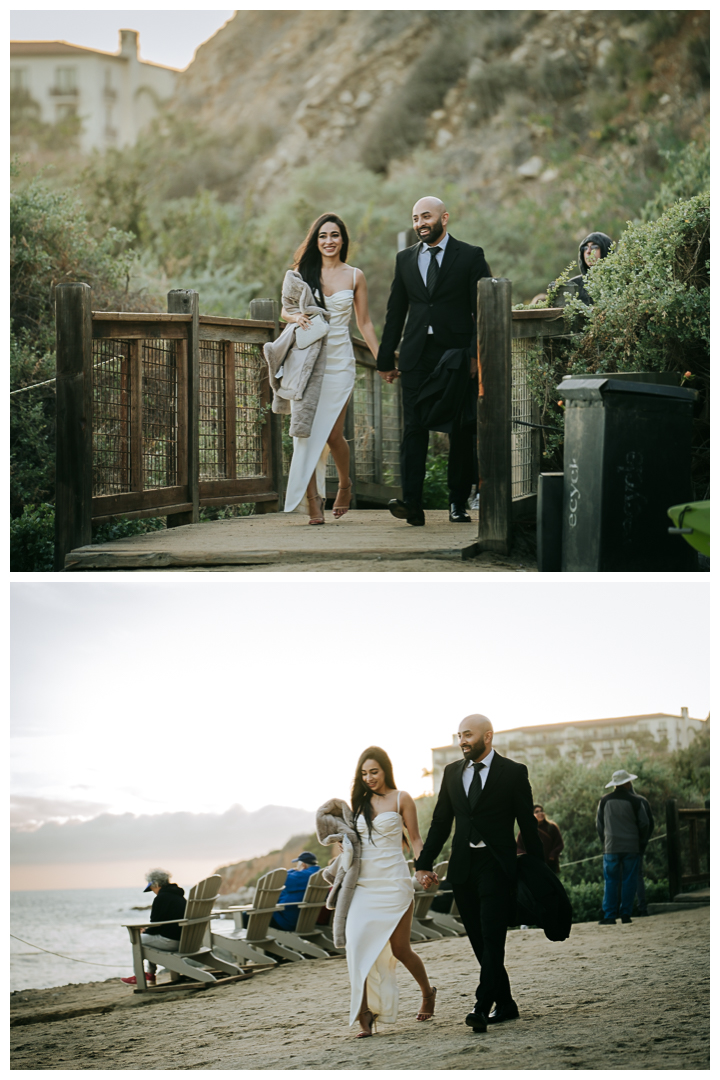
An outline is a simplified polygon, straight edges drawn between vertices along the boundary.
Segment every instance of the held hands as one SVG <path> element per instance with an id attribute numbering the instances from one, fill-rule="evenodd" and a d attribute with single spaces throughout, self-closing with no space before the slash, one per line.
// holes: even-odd
<path id="1" fill-rule="evenodd" d="M 415 872 L 416 878 L 423 888 L 426 890 L 433 884 L 439 881 L 437 874 L 433 871 L 419 870 Z"/>
<path id="2" fill-rule="evenodd" d="M 389 384 L 390 384 L 398 378 L 400 377 L 400 373 L 397 369 L 393 369 L 388 371 L 380 371 L 379 373 L 382 379 Z"/>

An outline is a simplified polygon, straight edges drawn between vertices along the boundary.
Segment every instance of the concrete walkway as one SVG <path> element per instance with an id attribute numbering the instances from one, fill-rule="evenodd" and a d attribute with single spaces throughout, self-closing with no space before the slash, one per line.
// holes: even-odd
<path id="1" fill-rule="evenodd" d="M 477 519 L 468 525 L 449 524 L 447 511 L 426 511 L 426 526 L 417 528 L 395 519 L 387 511 L 352 511 L 338 522 L 327 516 L 325 526 L 309 527 L 305 515 L 279 513 L 228 519 L 154 532 L 76 549 L 66 557 L 66 571 L 127 570 L 357 572 L 534 572 L 536 567 L 525 558 L 508 558 L 487 554 L 471 558 L 477 531 Z"/>

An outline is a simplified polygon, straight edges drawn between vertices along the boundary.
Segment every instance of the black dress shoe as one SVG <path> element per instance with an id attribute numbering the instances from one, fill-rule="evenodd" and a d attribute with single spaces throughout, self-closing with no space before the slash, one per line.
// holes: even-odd
<path id="1" fill-rule="evenodd" d="M 399 499 L 391 499 L 388 504 L 388 508 L 392 515 L 399 519 L 406 520 L 408 524 L 416 526 L 425 526 L 425 516 L 422 507 L 413 503 L 407 503 Z"/>
<path id="2" fill-rule="evenodd" d="M 495 1024 L 519 1018 L 519 1012 L 516 1005 L 514 1004 L 504 1008 L 497 1007 L 488 1015 L 487 1020 L 488 1024 Z"/>
<path id="3" fill-rule="evenodd" d="M 450 504 L 449 513 L 449 521 L 452 523 L 471 523 L 471 518 L 466 509 L 464 504 L 459 502 L 454 502 Z"/>
<path id="4" fill-rule="evenodd" d="M 487 1016 L 483 1012 L 475 1011 L 466 1016 L 465 1023 L 478 1033 L 486 1032 L 487 1028 L 488 1020 Z"/>

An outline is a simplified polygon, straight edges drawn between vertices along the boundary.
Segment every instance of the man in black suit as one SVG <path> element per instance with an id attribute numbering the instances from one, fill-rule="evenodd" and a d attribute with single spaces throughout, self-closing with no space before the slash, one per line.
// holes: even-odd
<path id="1" fill-rule="evenodd" d="M 404 421 L 401 457 L 402 500 L 390 500 L 389 509 L 393 515 L 413 525 L 424 525 L 422 494 L 429 435 L 416 413 L 417 396 L 421 386 L 446 351 L 471 347 L 474 335 L 478 279 L 491 275 L 481 248 L 458 241 L 446 232 L 449 215 L 443 203 L 435 197 L 425 197 L 414 204 L 412 220 L 419 243 L 398 253 L 376 368 L 388 383 L 401 376 Z M 475 425 L 457 419 L 451 428 L 448 472 L 451 522 L 470 522 L 465 506 L 472 486 L 477 480 L 477 469 Z M 477 362 L 473 358 L 467 392 L 477 398 Z M 395 366 L 395 351 L 403 334 L 404 329 L 397 370 Z"/>
<path id="2" fill-rule="evenodd" d="M 438 879 L 431 868 L 448 837 L 454 820 L 455 830 L 447 875 L 464 925 L 481 969 L 474 1011 L 466 1017 L 466 1023 L 476 1031 L 485 1032 L 490 1024 L 518 1018 L 518 1011 L 504 965 L 504 955 L 507 926 L 514 910 L 517 861 L 514 822 L 518 821 L 528 855 L 543 859 L 543 850 L 533 812 L 533 799 L 526 766 L 501 756 L 492 748 L 493 728 L 488 718 L 478 713 L 464 718 L 459 728 L 459 745 L 465 759 L 447 765 L 427 839 L 416 865 L 416 876 L 424 888 Z"/>

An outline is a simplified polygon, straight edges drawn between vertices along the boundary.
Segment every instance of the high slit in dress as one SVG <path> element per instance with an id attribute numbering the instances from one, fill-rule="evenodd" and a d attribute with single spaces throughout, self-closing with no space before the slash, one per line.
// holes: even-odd
<path id="1" fill-rule="evenodd" d="M 340 290 L 324 298 L 329 316 L 329 328 L 326 337 L 326 364 L 318 403 L 310 434 L 307 438 L 294 437 L 292 458 L 289 472 L 284 511 L 289 512 L 298 509 L 308 512 L 306 493 L 312 474 L 316 474 L 318 494 L 324 499 L 326 492 L 326 465 L 330 450 L 326 443 L 338 417 L 353 392 L 355 377 L 355 359 L 349 328 L 353 307 L 356 269 L 353 269 L 353 288 Z"/>
<path id="2" fill-rule="evenodd" d="M 398 791 L 398 810 L 379 813 L 373 821 L 372 840 L 368 840 L 367 825 L 363 815 L 359 816 L 356 827 L 362 843 L 360 875 L 354 889 L 346 922 L 346 954 L 351 986 L 350 1026 L 357 1020 L 362 1002 L 363 988 L 367 979 L 368 1008 L 383 1022 L 395 1023 L 398 1012 L 398 989 L 396 977 L 396 960 L 392 953 L 389 939 L 414 899 L 413 881 L 402 848 L 403 823 L 399 808 L 400 795 Z"/>

